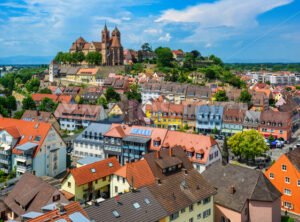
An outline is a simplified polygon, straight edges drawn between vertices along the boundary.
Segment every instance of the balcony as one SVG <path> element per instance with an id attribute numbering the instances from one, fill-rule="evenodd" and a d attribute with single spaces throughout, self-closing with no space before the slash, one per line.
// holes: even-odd
<path id="1" fill-rule="evenodd" d="M 26 156 L 16 155 L 15 158 L 16 161 L 28 164 L 31 164 L 32 160 L 31 156 Z"/>
<path id="2" fill-rule="evenodd" d="M 6 173 L 7 175 L 9 172 L 10 171 L 6 168 L 0 168 L 0 171 L 2 171 Z"/>
<path id="3" fill-rule="evenodd" d="M 0 150 L 0 154 L 5 155 L 11 155 L 11 150 L 7 151 L 3 150 Z"/>
<path id="4" fill-rule="evenodd" d="M 25 173 L 27 171 L 32 171 L 32 167 L 30 166 L 25 166 L 17 165 L 16 170 L 17 171 L 23 173 Z"/>
<path id="5" fill-rule="evenodd" d="M 0 158 L 0 163 L 8 165 L 10 161 L 9 160 L 1 159 Z"/>

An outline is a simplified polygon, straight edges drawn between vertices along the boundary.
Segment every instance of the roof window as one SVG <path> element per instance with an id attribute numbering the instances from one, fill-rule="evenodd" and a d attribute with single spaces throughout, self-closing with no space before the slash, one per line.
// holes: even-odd
<path id="1" fill-rule="evenodd" d="M 145 203 L 148 205 L 150 205 L 150 200 L 148 198 L 144 198 Z"/>
<path id="2" fill-rule="evenodd" d="M 120 217 L 119 213 L 115 210 L 112 211 L 112 212 L 115 217 L 118 218 Z"/>
<path id="3" fill-rule="evenodd" d="M 108 167 L 113 167 L 113 165 L 110 161 L 108 165 L 110 166 Z"/>
<path id="4" fill-rule="evenodd" d="M 133 205 L 137 210 L 138 208 L 139 210 L 140 206 L 138 202 L 134 202 Z"/>
<path id="5" fill-rule="evenodd" d="M 91 168 L 91 172 L 94 173 L 97 171 L 93 168 Z"/>
<path id="6" fill-rule="evenodd" d="M 34 141 L 39 142 L 41 140 L 41 136 L 35 136 Z"/>

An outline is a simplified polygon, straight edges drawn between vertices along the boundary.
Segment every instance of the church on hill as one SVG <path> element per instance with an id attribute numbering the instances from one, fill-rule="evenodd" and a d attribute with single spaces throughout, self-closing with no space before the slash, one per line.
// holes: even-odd
<path id="1" fill-rule="evenodd" d="M 89 42 L 85 41 L 82 37 L 80 37 L 74 42 L 73 42 L 72 46 L 69 51 L 70 51 L 70 53 L 83 51 L 82 52 L 86 55 L 88 52 L 92 52 L 96 51 L 102 54 L 102 65 L 113 66 L 119 65 L 123 65 L 123 48 L 121 44 L 121 34 L 117 27 L 114 29 L 110 37 L 110 33 L 105 23 L 104 29 L 102 31 L 101 42 L 97 42 L 93 41 L 89 43 Z"/>

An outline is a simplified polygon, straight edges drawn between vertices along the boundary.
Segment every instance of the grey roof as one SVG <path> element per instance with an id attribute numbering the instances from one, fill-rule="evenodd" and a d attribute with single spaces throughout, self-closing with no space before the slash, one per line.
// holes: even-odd
<path id="1" fill-rule="evenodd" d="M 296 148 L 298 149 L 295 149 L 292 151 L 286 154 L 285 154 L 288 158 L 298 171 L 299 173 L 300 171 L 300 148 Z"/>
<path id="2" fill-rule="evenodd" d="M 22 218 L 30 218 L 30 219 L 43 215 L 43 213 L 32 211 L 30 212 L 29 212 L 25 214 L 22 215 Z"/>
<path id="3" fill-rule="evenodd" d="M 198 106 L 197 109 L 197 113 L 204 113 L 219 114 L 222 116 L 223 114 L 224 107 L 222 106 Z"/>
<path id="4" fill-rule="evenodd" d="M 93 139 L 88 138 L 84 138 L 83 136 L 87 131 L 87 135 L 89 136 L 91 131 L 93 138 L 96 132 L 98 137 L 100 134 L 100 132 L 102 136 L 103 135 L 107 132 L 108 132 L 111 126 L 111 124 L 98 123 L 92 122 L 89 126 L 74 139 L 74 141 L 85 141 L 97 143 L 102 143 L 101 141 Z"/>
<path id="5" fill-rule="evenodd" d="M 89 222 L 91 221 L 87 219 L 84 215 L 79 212 L 74 212 L 76 213 L 71 214 L 68 216 L 69 218 L 72 222 Z"/>
<path id="6" fill-rule="evenodd" d="M 142 137 L 136 136 L 126 135 L 123 139 L 123 141 L 133 142 L 140 143 L 146 143 L 152 139 L 149 137 Z"/>
<path id="7" fill-rule="evenodd" d="M 228 164 L 224 166 L 220 162 L 216 162 L 206 169 L 201 175 L 213 186 L 217 188 L 217 194 L 215 197 L 215 203 L 238 212 L 241 212 L 247 200 L 252 200 L 264 202 L 273 202 L 280 198 L 281 194 L 269 180 L 265 176 L 262 172 L 244 167 L 239 166 L 231 164 Z M 231 186 L 233 186 L 235 190 L 234 194 L 231 194 L 230 191 Z"/>
<path id="8" fill-rule="evenodd" d="M 17 146 L 16 149 L 22 151 L 27 151 L 32 149 L 38 146 L 40 144 L 28 142 L 27 143 Z"/>
<path id="9" fill-rule="evenodd" d="M 168 216 L 167 212 L 163 208 L 152 194 L 147 187 L 143 187 L 143 188 L 130 192 L 120 195 L 118 201 L 114 198 L 109 199 L 103 202 L 101 202 L 99 206 L 91 206 L 84 209 L 90 219 L 96 222 L 105 222 L 109 221 L 111 222 L 115 221 L 122 222 L 133 221 L 137 221 L 150 222 L 157 221 Z M 133 206 L 134 201 L 138 203 L 141 208 L 137 209 Z M 119 217 L 115 217 L 113 213 L 114 209 L 119 215 Z M 145 202 L 145 197 L 150 201 L 150 205 Z"/>
<path id="10" fill-rule="evenodd" d="M 244 123 L 257 123 L 257 125 L 260 121 L 260 117 L 261 113 L 262 112 L 258 111 L 247 110 L 246 113 L 244 121 Z"/>
<path id="11" fill-rule="evenodd" d="M 81 164 L 82 165 L 86 165 L 96 162 L 103 160 L 103 158 L 91 157 L 85 157 L 83 158 L 78 160 L 77 163 Z"/>

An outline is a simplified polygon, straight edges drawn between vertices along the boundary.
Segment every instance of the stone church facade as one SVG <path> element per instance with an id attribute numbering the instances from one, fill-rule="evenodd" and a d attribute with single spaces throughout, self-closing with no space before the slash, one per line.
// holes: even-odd
<path id="1" fill-rule="evenodd" d="M 102 65 L 112 66 L 119 65 L 123 65 L 124 58 L 123 57 L 123 48 L 121 44 L 121 34 L 117 27 L 114 29 L 110 37 L 110 33 L 105 23 L 104 30 L 103 28 L 101 38 L 101 42 L 97 42 L 93 41 L 89 43 L 89 42 L 85 41 L 82 37 L 80 37 L 74 42 L 73 42 L 72 46 L 69 51 L 70 51 L 70 53 L 82 51 L 86 56 L 88 52 L 92 52 L 96 51 L 102 54 Z"/>

